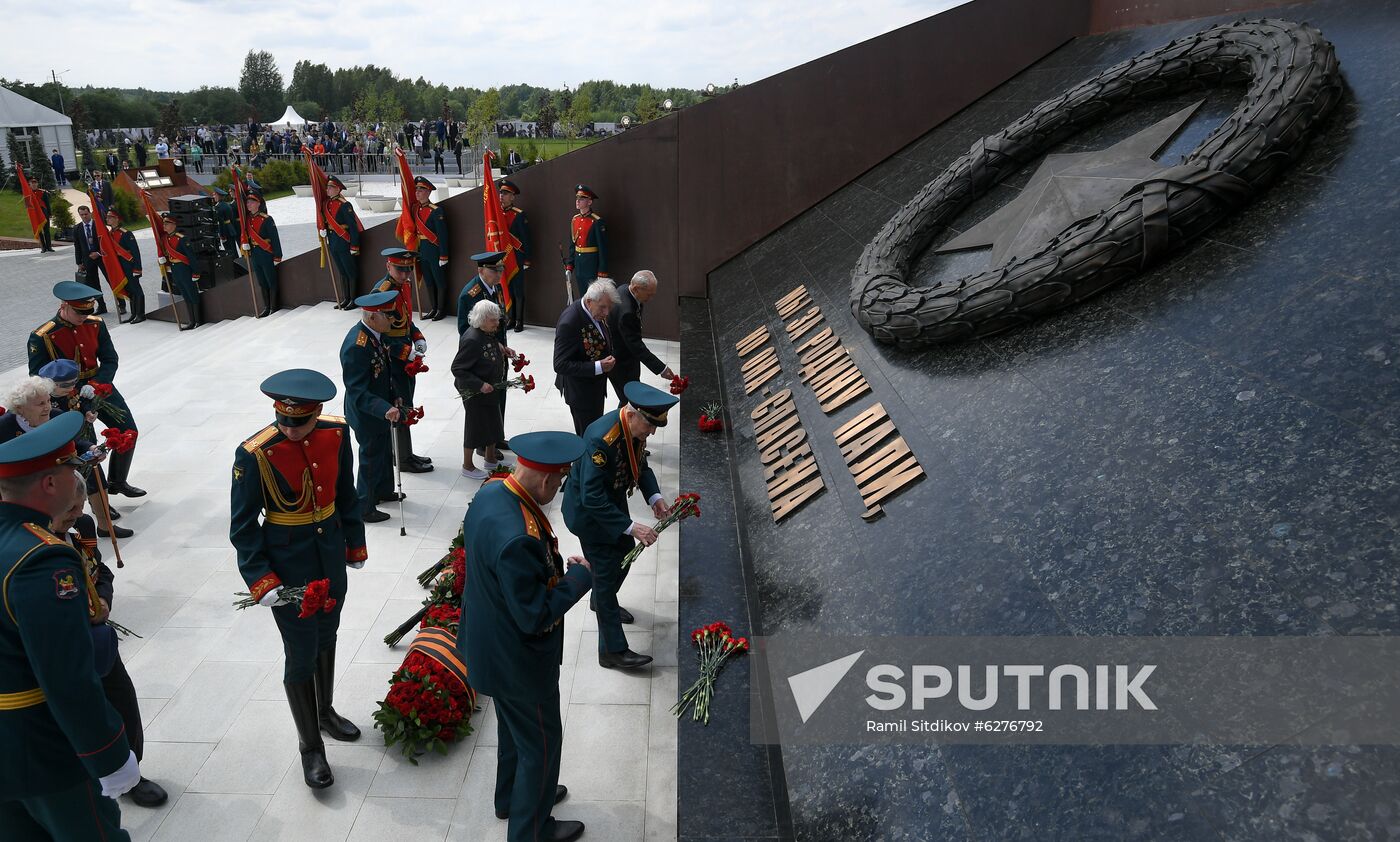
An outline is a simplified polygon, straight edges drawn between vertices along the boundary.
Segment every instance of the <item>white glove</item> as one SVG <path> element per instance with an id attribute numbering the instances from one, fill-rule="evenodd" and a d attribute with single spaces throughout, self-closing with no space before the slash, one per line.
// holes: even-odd
<path id="1" fill-rule="evenodd" d="M 442 266 L 446 266 L 448 262 L 448 258 L 439 258 L 439 265 Z"/>
<path id="2" fill-rule="evenodd" d="M 251 252 L 251 246 L 245 243 L 244 244 L 240 244 L 240 248 L 245 254 Z"/>
<path id="3" fill-rule="evenodd" d="M 166 257 L 160 256 L 162 257 L 158 257 L 157 261 L 159 265 L 166 265 L 168 261 Z"/>
<path id="4" fill-rule="evenodd" d="M 347 566 L 354 569 L 362 569 L 366 563 L 364 561 L 348 561 Z"/>
<path id="5" fill-rule="evenodd" d="M 327 229 L 323 229 L 319 229 L 318 234 L 321 239 L 327 239 Z"/>
<path id="6" fill-rule="evenodd" d="M 274 588 L 264 595 L 258 602 L 259 606 L 270 607 L 276 605 L 280 597 L 281 586 Z"/>
<path id="7" fill-rule="evenodd" d="M 95 389 L 90 385 L 85 385 L 81 387 L 79 394 L 81 398 L 90 400 L 96 397 Z"/>
<path id="8" fill-rule="evenodd" d="M 425 339 L 414 340 L 413 345 L 414 351 L 420 356 L 425 356 L 427 351 L 427 344 Z"/>
<path id="9" fill-rule="evenodd" d="M 120 768 L 111 774 L 100 778 L 101 794 L 105 797 L 114 799 L 130 790 L 140 782 L 141 776 L 137 759 L 134 752 L 129 751 L 128 758 Z"/>

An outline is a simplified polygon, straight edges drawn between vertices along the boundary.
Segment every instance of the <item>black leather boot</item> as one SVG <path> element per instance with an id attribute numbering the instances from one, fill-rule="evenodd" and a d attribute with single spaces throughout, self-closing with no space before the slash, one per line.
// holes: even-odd
<path id="1" fill-rule="evenodd" d="M 146 491 L 131 485 L 127 479 L 134 456 L 134 449 L 124 452 L 112 454 L 107 490 L 110 495 L 118 494 L 129 497 L 141 497 L 146 495 Z"/>
<path id="2" fill-rule="evenodd" d="M 324 744 L 320 732 L 314 679 L 296 682 L 284 682 L 284 688 L 297 730 L 304 780 L 308 787 L 319 789 L 331 786 L 335 781 L 325 756 Z"/>
<path id="3" fill-rule="evenodd" d="M 422 317 L 426 321 L 435 319 L 437 315 L 439 306 L 437 291 L 430 285 L 425 288 L 425 300 L 428 306 Z"/>
<path id="4" fill-rule="evenodd" d="M 333 694 L 335 663 L 335 647 L 319 652 L 316 666 L 315 679 L 319 726 L 322 731 L 334 739 L 342 741 L 354 741 L 360 738 L 361 732 L 357 726 L 333 710 Z"/>

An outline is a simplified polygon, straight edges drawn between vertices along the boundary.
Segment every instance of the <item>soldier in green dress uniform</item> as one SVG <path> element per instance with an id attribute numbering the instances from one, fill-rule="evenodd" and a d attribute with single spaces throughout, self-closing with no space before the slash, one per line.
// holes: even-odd
<path id="1" fill-rule="evenodd" d="M 106 699 L 96 668 L 81 559 L 75 550 L 49 530 L 83 489 L 74 441 L 83 423 L 82 413 L 68 412 L 0 446 L 0 625 L 0 804 L 0 837 L 17 842 L 130 840 L 120 826 L 120 809 L 114 799 L 137 785 L 141 778 L 138 762 L 129 745 L 121 717 Z"/>
<path id="2" fill-rule="evenodd" d="M 427 309 L 424 318 L 428 320 L 440 320 L 444 315 L 448 292 L 446 274 L 449 257 L 448 249 L 449 235 L 445 212 L 441 207 L 430 201 L 435 185 L 425 177 L 419 176 L 414 179 L 416 201 L 418 205 L 415 220 L 416 230 L 419 238 L 418 255 L 427 298 Z"/>
<path id="3" fill-rule="evenodd" d="M 64 281 L 54 285 L 53 294 L 61 303 L 56 316 L 32 332 L 28 341 L 28 370 L 34 376 L 47 363 L 57 359 L 71 359 L 79 365 L 78 383 L 82 398 L 94 397 L 93 382 L 112 385 L 113 389 L 97 410 L 98 418 L 106 426 L 124 430 L 137 431 L 133 414 L 114 382 L 118 368 L 119 358 L 104 319 L 94 314 L 96 293 L 88 286 L 72 281 Z M 147 492 L 130 484 L 128 478 L 134 455 L 134 447 L 126 452 L 112 454 L 108 475 L 107 492 L 130 497 L 144 497 Z"/>
<path id="4" fill-rule="evenodd" d="M 107 210 L 105 216 L 116 250 L 116 255 L 123 274 L 127 280 L 126 291 L 131 303 L 131 314 L 130 325 L 146 321 L 144 292 L 141 285 L 142 269 L 140 251 L 133 233 L 121 227 L 120 213 L 114 207 Z"/>
<path id="5" fill-rule="evenodd" d="M 599 631 L 598 663 L 605 668 L 639 668 L 653 659 L 630 650 L 621 624 L 633 622 L 631 614 L 619 606 L 616 595 L 627 575 L 621 562 L 637 541 L 649 547 L 658 536 L 652 527 L 631 520 L 627 499 L 639 488 L 656 517 L 663 517 L 669 508 L 646 458 L 645 441 L 667 422 L 667 412 L 679 399 L 652 387 L 635 381 L 626 385 L 627 404 L 596 419 L 585 431 L 586 450 L 574 466 L 564 491 L 563 512 L 567 527 L 579 538 L 584 555 L 593 563 L 595 582 L 592 604 Z"/>
<path id="6" fill-rule="evenodd" d="M 521 243 L 516 251 L 518 260 L 518 271 L 508 284 L 512 301 L 509 316 L 509 327 L 515 332 L 524 331 L 524 315 L 526 288 L 525 276 L 531 265 L 533 250 L 532 237 L 526 213 L 516 202 L 521 189 L 510 179 L 503 179 L 497 184 L 503 212 L 511 234 Z"/>
<path id="7" fill-rule="evenodd" d="M 354 210 L 352 203 L 342 195 L 345 185 L 337 176 L 331 174 L 326 181 L 325 228 L 318 233 L 327 241 L 328 249 L 340 286 L 341 301 L 336 304 L 337 309 L 352 309 L 358 286 L 358 257 L 363 226 Z"/>
<path id="8" fill-rule="evenodd" d="M 215 208 L 215 216 L 217 221 L 219 234 L 225 252 L 231 256 L 237 256 L 238 252 L 237 244 L 239 239 L 238 216 L 228 192 L 218 187 L 213 187 L 217 197 Z"/>
<path id="9" fill-rule="evenodd" d="M 172 293 L 178 293 L 184 301 L 188 324 L 181 325 L 180 330 L 190 330 L 200 325 L 202 319 L 201 292 L 198 285 L 200 277 L 194 252 L 184 234 L 178 231 L 176 219 L 167 212 L 161 215 L 164 232 L 166 257 L 157 258 L 161 265 L 167 266 Z"/>
<path id="10" fill-rule="evenodd" d="M 367 558 L 365 532 L 354 482 L 349 429 L 343 418 L 321 414 L 322 404 L 336 395 L 335 384 L 320 372 L 296 368 L 268 377 L 260 390 L 274 401 L 275 421 L 241 444 L 233 456 L 230 539 L 236 550 L 239 570 L 255 600 L 271 609 L 285 648 L 284 689 L 296 725 L 305 784 L 315 789 L 330 786 L 335 780 L 326 759 L 321 731 L 342 742 L 359 739 L 360 729 L 333 710 L 333 693 L 337 631 L 347 589 L 347 567 L 362 568 Z M 302 619 L 297 601 L 280 601 L 281 587 L 299 587 L 321 579 L 329 579 L 329 597 L 337 601 L 332 609 Z"/>
<path id="11" fill-rule="evenodd" d="M 249 218 L 247 236 L 249 241 L 243 246 L 250 270 L 263 293 L 264 308 L 256 315 L 260 318 L 267 316 L 278 308 L 277 267 L 282 259 L 282 249 L 275 221 L 267 213 L 261 188 L 249 186 L 245 200 Z"/>
<path id="12" fill-rule="evenodd" d="M 391 323 L 382 335 L 391 359 L 390 372 L 396 395 L 408 406 L 412 406 L 415 392 L 416 378 L 407 372 L 406 366 L 412 361 L 427 354 L 427 339 L 413 321 L 412 278 L 417 256 L 414 252 L 398 247 L 389 247 L 380 252 L 386 259 L 386 276 L 375 284 L 373 292 L 394 292 L 397 297 L 388 313 Z M 410 427 L 398 425 L 393 433 L 398 439 L 400 470 L 409 473 L 424 473 L 433 471 L 432 459 L 413 453 Z"/>
<path id="13" fill-rule="evenodd" d="M 493 698 L 498 720 L 498 763 L 494 800 L 497 818 L 508 819 L 507 838 L 511 842 L 564 842 L 578 838 L 585 830 L 581 822 L 555 820 L 551 809 L 568 792 L 558 784 L 561 737 L 559 667 L 563 656 L 565 614 L 591 587 L 590 563 L 581 557 L 569 558 L 567 571 L 552 527 L 544 511 L 556 495 L 572 463 L 585 450 L 582 439 L 570 433 L 542 431 L 515 436 L 509 442 L 519 461 L 514 475 L 484 484 L 471 501 L 463 522 L 467 571 L 462 600 L 462 631 L 457 640 L 474 689 Z"/>
<path id="14" fill-rule="evenodd" d="M 389 369 L 392 363 L 382 335 L 390 325 L 390 313 L 395 305 L 397 294 L 392 292 L 373 292 L 357 298 L 354 303 L 362 309 L 362 320 L 348 331 L 340 352 L 343 381 L 346 389 L 345 406 L 347 417 L 358 444 L 359 475 L 356 486 L 363 519 L 367 524 L 386 521 L 390 515 L 376 508 L 378 503 L 398 499 L 393 484 L 391 425 L 400 420 L 401 414 Z"/>

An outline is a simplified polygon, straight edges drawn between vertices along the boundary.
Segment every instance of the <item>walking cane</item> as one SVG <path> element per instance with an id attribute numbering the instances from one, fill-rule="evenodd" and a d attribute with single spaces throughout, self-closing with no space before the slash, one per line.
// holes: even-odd
<path id="1" fill-rule="evenodd" d="M 124 567 L 124 562 L 122 558 L 115 534 L 115 524 L 112 519 L 109 499 L 100 470 L 94 464 L 93 469 L 100 500 L 103 506 L 109 535 L 117 563 L 118 568 Z"/>
<path id="2" fill-rule="evenodd" d="M 406 527 L 404 519 L 404 496 L 402 488 L 402 475 L 400 461 L 399 446 L 395 428 L 396 422 L 391 422 L 391 448 L 395 469 L 397 494 L 400 505 L 401 536 L 406 536 Z M 396 408 L 400 409 L 401 419 L 403 410 L 400 402 L 396 402 Z"/>

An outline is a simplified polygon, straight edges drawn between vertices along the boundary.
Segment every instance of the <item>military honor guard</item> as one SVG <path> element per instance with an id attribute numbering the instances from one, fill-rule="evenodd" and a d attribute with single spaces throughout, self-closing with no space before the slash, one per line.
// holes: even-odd
<path id="1" fill-rule="evenodd" d="M 526 288 L 525 272 L 530 269 L 533 248 L 528 219 L 524 210 L 515 203 L 521 191 L 512 180 L 504 179 L 498 183 L 498 191 L 503 212 L 511 234 L 521 243 L 517 250 L 519 269 L 509 283 L 511 306 L 508 316 L 508 327 L 515 332 L 523 332 Z"/>
<path id="2" fill-rule="evenodd" d="M 219 234 L 224 251 L 231 256 L 237 256 L 238 252 L 237 244 L 240 238 L 238 215 L 228 192 L 218 187 L 213 187 L 217 200 L 215 207 L 215 213 Z"/>
<path id="3" fill-rule="evenodd" d="M 130 325 L 146 321 L 144 292 L 141 285 L 142 268 L 140 251 L 133 233 L 123 228 L 121 224 L 120 215 L 114 207 L 106 211 L 105 217 L 116 251 L 116 256 L 127 281 L 126 291 L 131 303 Z"/>
<path id="4" fill-rule="evenodd" d="M 269 377 L 261 385 L 261 391 L 273 400 L 275 420 L 236 449 L 232 472 L 230 540 L 236 550 L 239 571 L 257 603 L 270 607 L 285 647 L 284 688 L 298 734 L 304 781 L 311 788 L 325 788 L 335 781 L 326 759 L 322 732 L 342 742 L 359 739 L 360 730 L 332 708 L 337 632 L 347 589 L 347 567 L 362 568 L 367 558 L 365 532 L 354 481 L 349 429 L 342 418 L 321 414 L 322 405 L 336 395 L 336 385 L 320 372 L 294 368 Z M 282 587 L 299 587 L 328 578 L 329 597 L 337 601 L 332 608 L 302 619 L 297 601 L 279 599 Z"/>
<path id="5" fill-rule="evenodd" d="M 572 270 L 575 287 L 574 294 L 578 298 L 595 279 L 608 279 L 606 230 L 602 218 L 591 210 L 598 195 L 587 186 L 581 184 L 576 187 L 575 207 L 576 213 L 570 222 L 570 244 L 566 259 L 566 268 Z"/>
<path id="6" fill-rule="evenodd" d="M 374 292 L 392 292 L 397 296 L 389 312 L 390 325 L 381 338 L 387 346 L 391 360 L 390 371 L 396 396 L 407 406 L 412 406 L 415 393 L 415 377 L 408 372 L 406 367 L 413 361 L 426 355 L 427 342 L 420 329 L 413 322 L 414 313 L 412 299 L 413 269 L 418 257 L 412 252 L 395 246 L 381 251 L 386 260 L 386 276 L 374 285 Z M 400 425 L 395 427 L 394 434 L 398 440 L 399 469 L 404 472 L 415 473 L 431 472 L 433 468 L 431 458 L 413 454 L 410 427 Z"/>
<path id="7" fill-rule="evenodd" d="M 49 530 L 83 489 L 74 441 L 84 421 L 80 413 L 67 413 L 0 446 L 0 600 L 0 741 L 6 761 L 0 765 L 0 835 L 12 840 L 130 840 L 120 826 L 120 809 L 114 799 L 138 784 L 142 777 L 121 718 L 105 696 L 96 667 L 81 558 L 72 547 Z"/>
<path id="8" fill-rule="evenodd" d="M 93 641 L 95 665 L 106 697 L 121 717 L 130 746 L 139 764 L 144 758 L 144 730 L 137 693 L 120 654 L 118 633 L 107 622 L 114 600 L 114 573 L 103 561 L 96 525 L 91 517 L 84 514 L 85 496 L 81 492 L 66 513 L 55 521 L 54 532 L 64 538 L 78 553 L 83 562 L 85 592 L 88 603 L 89 628 Z M 168 793 L 158 784 L 141 776 L 137 785 L 124 795 L 140 807 L 155 808 L 168 801 Z"/>
<path id="9" fill-rule="evenodd" d="M 30 375 L 36 375 L 45 364 L 58 359 L 71 359 L 79 365 L 78 384 L 83 397 L 93 398 L 91 383 L 109 384 L 112 388 L 97 410 L 97 417 L 105 426 L 132 431 L 138 429 L 132 412 L 114 382 L 118 368 L 119 358 L 104 320 L 93 313 L 96 295 L 87 285 L 65 280 L 53 286 L 53 294 L 61 302 L 57 315 L 31 333 L 28 343 L 28 366 Z M 131 485 L 128 478 L 135 451 L 134 447 L 124 453 L 112 453 L 107 492 L 130 497 L 145 497 L 146 491 Z"/>
<path id="10" fill-rule="evenodd" d="M 392 362 L 382 334 L 388 329 L 397 294 L 392 292 L 373 292 L 355 299 L 355 303 L 362 311 L 361 322 L 350 329 L 342 345 L 340 356 L 343 380 L 346 389 L 345 406 L 348 419 L 358 445 L 359 472 L 356 488 L 364 523 L 387 521 L 390 515 L 376 508 L 378 503 L 399 500 L 393 484 L 391 429 L 402 417 L 389 369 Z"/>
<path id="11" fill-rule="evenodd" d="M 256 315 L 259 319 L 278 309 L 277 292 L 277 267 L 282 259 L 282 250 L 275 221 L 267 213 L 261 188 L 250 187 L 245 198 L 249 218 L 248 243 L 243 246 L 250 270 L 263 293 L 264 308 Z"/>
<path id="12" fill-rule="evenodd" d="M 649 547 L 658 537 L 652 527 L 632 520 L 627 499 L 638 489 L 658 519 L 669 509 L 647 460 L 646 441 L 657 429 L 666 425 L 669 410 L 679 399 L 638 381 L 626 385 L 627 404 L 592 423 L 584 434 L 585 450 L 574 465 L 564 492 L 563 510 L 566 526 L 579 538 L 584 555 L 592 562 L 595 580 L 592 604 L 599 632 L 598 662 L 604 668 L 637 668 L 650 662 L 653 658 L 631 651 L 621 625 L 633 621 L 632 615 L 618 605 L 617 594 L 627 574 L 621 563 L 638 541 Z"/>
<path id="13" fill-rule="evenodd" d="M 558 320 L 554 340 L 553 365 L 556 375 L 556 384 L 570 408 L 577 434 L 581 435 L 593 421 L 603 414 L 607 389 L 607 376 L 617 364 L 609 335 L 608 320 L 611 309 L 618 303 L 618 292 L 609 281 L 594 281 L 579 299 L 565 307 Z"/>
<path id="14" fill-rule="evenodd" d="M 448 246 L 449 240 L 445 211 L 431 200 L 431 194 L 435 187 L 431 181 L 421 176 L 414 178 L 417 207 L 415 222 L 419 238 L 418 247 L 419 264 L 426 290 L 428 308 L 424 317 L 430 320 L 439 320 L 444 317 L 447 298 L 446 268 L 449 260 Z"/>
<path id="15" fill-rule="evenodd" d="M 519 461 L 513 476 L 484 484 L 471 501 L 463 522 L 467 571 L 462 600 L 462 631 L 457 640 L 475 690 L 491 697 L 497 713 L 498 755 L 494 803 L 497 818 L 508 819 L 507 838 L 511 842 L 565 842 L 579 838 L 584 829 L 582 822 L 553 819 L 553 806 L 568 793 L 558 782 L 562 732 L 558 673 L 564 649 L 564 619 L 568 610 L 589 591 L 592 580 L 589 562 L 580 557 L 569 558 L 567 570 L 546 512 L 574 462 L 585 452 L 584 442 L 574 434 L 541 431 L 516 436 L 509 442 Z"/>
<path id="16" fill-rule="evenodd" d="M 178 231 L 176 219 L 167 212 L 161 214 L 167 257 L 158 257 L 158 262 L 167 267 L 172 293 L 180 295 L 184 302 L 188 323 L 180 325 L 180 331 L 193 329 L 202 323 L 201 293 L 198 284 L 200 278 L 194 252 L 184 234 Z"/>
<path id="17" fill-rule="evenodd" d="M 626 403 L 624 389 L 627 383 L 639 380 L 642 365 L 655 374 L 669 381 L 675 376 L 675 372 L 661 361 L 647 346 L 642 335 L 642 317 L 645 304 L 655 295 L 659 283 L 651 270 L 641 270 L 633 276 L 628 286 L 619 291 L 619 304 L 610 311 L 608 319 L 611 336 L 615 341 L 617 364 L 608 376 L 620 403 Z"/>
<path id="18" fill-rule="evenodd" d="M 363 226 L 353 208 L 353 204 L 342 195 L 346 185 L 336 176 L 331 174 L 326 181 L 325 223 L 327 227 L 319 232 L 321 237 L 326 240 L 335 272 L 340 286 L 341 301 L 336 304 L 337 309 L 352 309 L 358 283 L 357 258 L 360 252 L 360 238 L 363 231 Z"/>

